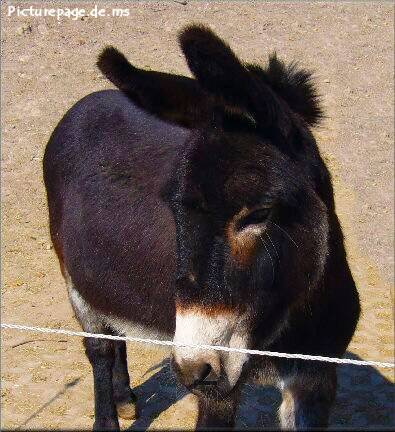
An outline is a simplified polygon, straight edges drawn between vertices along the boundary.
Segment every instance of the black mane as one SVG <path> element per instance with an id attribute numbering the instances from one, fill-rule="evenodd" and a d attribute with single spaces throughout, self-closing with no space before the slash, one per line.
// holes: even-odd
<path id="1" fill-rule="evenodd" d="M 251 64 L 247 65 L 248 70 L 257 76 L 273 89 L 277 95 L 284 99 L 292 110 L 302 116 L 305 121 L 310 125 L 314 125 L 320 122 L 323 117 L 323 112 L 316 86 L 311 72 L 299 66 L 298 62 L 293 62 L 286 64 L 282 61 L 278 59 L 275 52 L 269 58 L 268 65 L 264 68 L 256 64 Z"/>

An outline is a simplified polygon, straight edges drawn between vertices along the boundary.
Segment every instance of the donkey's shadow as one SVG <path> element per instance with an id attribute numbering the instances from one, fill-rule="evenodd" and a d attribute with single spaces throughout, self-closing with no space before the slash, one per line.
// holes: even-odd
<path id="1" fill-rule="evenodd" d="M 133 388 L 133 392 L 137 395 L 137 409 L 139 413 L 139 417 L 131 426 L 127 431 L 146 430 L 150 425 L 159 415 L 188 394 L 188 392 L 177 383 L 170 369 L 169 359 L 166 359 L 149 369 L 146 373 L 160 369 L 144 382 L 138 386 Z"/>
<path id="2" fill-rule="evenodd" d="M 379 371 L 372 367 L 360 367 L 352 365 L 346 365 L 338 367 L 338 390 L 330 421 L 330 428 L 337 429 L 355 429 L 368 428 L 393 430 L 395 426 L 395 389 L 394 384 L 385 378 Z M 138 407 L 141 416 L 131 425 L 128 431 L 146 430 L 159 415 L 184 397 L 188 393 L 178 386 L 170 370 L 168 359 L 165 359 L 161 364 L 154 366 L 151 370 L 160 369 L 134 390 L 138 397 Z M 281 401 L 281 395 L 277 390 L 271 387 L 246 384 L 237 419 L 236 429 L 253 429 L 274 428 L 279 427 L 276 414 Z M 347 353 L 347 358 L 360 359 L 355 354 Z"/>
<path id="3" fill-rule="evenodd" d="M 376 369 L 372 367 L 363 367 L 352 365 L 340 365 L 338 369 L 338 384 L 336 400 L 332 410 L 328 428 L 341 430 L 350 429 L 360 430 L 365 429 L 384 430 L 382 429 L 394 430 L 395 424 L 395 385 L 387 379 Z M 244 394 L 238 417 L 238 429 L 257 429 L 279 427 L 276 413 L 281 401 L 281 396 L 279 391 L 271 387 L 247 385 Z M 354 354 L 347 352 L 345 357 L 357 360 L 361 358 Z"/>

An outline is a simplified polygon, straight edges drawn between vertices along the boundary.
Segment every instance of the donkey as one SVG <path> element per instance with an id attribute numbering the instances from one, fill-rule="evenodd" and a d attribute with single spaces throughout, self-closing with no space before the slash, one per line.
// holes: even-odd
<path id="1" fill-rule="evenodd" d="M 47 145 L 43 163 L 48 202 L 51 237 L 74 311 L 84 331 L 128 336 L 145 331 L 155 337 L 173 337 L 178 342 L 342 357 L 354 332 L 360 311 L 358 295 L 346 258 L 341 228 L 336 214 L 330 175 L 319 153 L 311 128 L 324 116 L 311 74 L 296 64 L 286 65 L 272 54 L 266 67 L 240 62 L 229 46 L 209 29 L 199 24 L 186 26 L 179 34 L 179 43 L 194 78 L 134 68 L 114 47 L 107 47 L 98 58 L 98 68 L 118 89 L 92 93 L 75 104 L 58 124 Z M 171 353 L 171 366 L 179 381 L 198 397 L 198 429 L 233 426 L 243 384 L 251 379 L 278 387 L 284 397 L 278 412 L 282 429 L 325 428 L 336 391 L 336 367 L 330 363 L 251 356 L 238 353 L 177 347 Z M 130 388 L 125 342 L 88 338 L 83 343 L 93 370 L 95 402 L 94 430 L 119 429 L 118 417 L 134 418 L 136 397 Z"/>

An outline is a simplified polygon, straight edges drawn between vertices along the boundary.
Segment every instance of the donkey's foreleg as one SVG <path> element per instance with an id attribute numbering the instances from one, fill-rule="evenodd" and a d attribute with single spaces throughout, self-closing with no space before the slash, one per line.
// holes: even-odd
<path id="1" fill-rule="evenodd" d="M 117 413 L 114 400 L 113 389 L 113 383 L 112 379 L 115 360 L 115 353 L 114 342 L 111 340 L 89 338 L 85 338 L 84 343 L 87 356 L 92 366 L 94 382 L 95 410 L 95 420 L 93 430 L 119 430 L 119 425 Z"/>
<path id="2" fill-rule="evenodd" d="M 115 357 L 114 365 L 112 371 L 112 379 L 114 396 L 114 400 L 118 414 L 118 416 L 124 419 L 133 419 L 137 417 L 136 410 L 136 402 L 137 398 L 130 388 L 130 379 L 127 366 L 127 358 L 126 343 L 123 341 L 114 341 Z"/>
<path id="3" fill-rule="evenodd" d="M 283 400 L 279 410 L 281 428 L 287 430 L 303 430 L 311 428 L 326 428 L 328 425 L 328 421 L 331 407 L 334 401 L 336 393 L 336 371 L 334 367 L 322 367 L 322 369 L 317 368 L 314 373 L 297 375 L 288 381 L 282 390 Z"/>

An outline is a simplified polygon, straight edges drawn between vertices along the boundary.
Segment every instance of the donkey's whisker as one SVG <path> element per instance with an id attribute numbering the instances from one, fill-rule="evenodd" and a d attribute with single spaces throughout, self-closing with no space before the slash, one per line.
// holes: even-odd
<path id="1" fill-rule="evenodd" d="M 274 263 L 273 259 L 261 235 L 259 236 L 265 248 L 265 249 L 268 254 L 271 261 L 272 267 L 272 282 L 274 283 L 275 276 Z"/>
<path id="2" fill-rule="evenodd" d="M 283 229 L 283 228 L 272 221 L 269 221 L 267 222 L 271 223 L 281 230 L 283 233 L 287 235 L 287 236 L 298 249 L 299 249 L 299 246 L 298 245 L 286 230 Z"/>
<path id="3" fill-rule="evenodd" d="M 265 234 L 268 238 L 274 250 L 279 261 L 280 261 L 280 258 L 276 248 L 272 240 L 267 232 L 265 230 Z"/>

